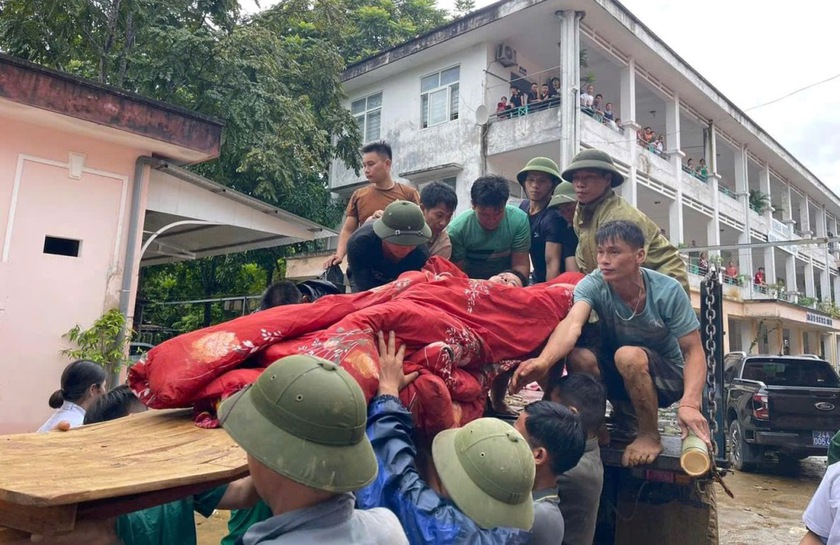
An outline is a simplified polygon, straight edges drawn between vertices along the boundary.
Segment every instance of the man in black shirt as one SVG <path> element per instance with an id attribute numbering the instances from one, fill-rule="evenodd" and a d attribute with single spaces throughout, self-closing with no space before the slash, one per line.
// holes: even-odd
<path id="1" fill-rule="evenodd" d="M 533 269 L 532 276 L 535 283 L 545 282 L 556 277 L 565 270 L 562 258 L 562 243 L 561 234 L 565 223 L 558 210 L 547 208 L 554 189 L 560 182 L 559 169 L 554 161 L 545 157 L 538 157 L 531 160 L 517 175 L 517 179 L 522 186 L 529 200 L 522 202 L 519 207 L 529 215 L 531 234 L 531 242 L 530 255 Z"/>
<path id="2" fill-rule="evenodd" d="M 348 265 L 354 281 L 353 292 L 363 291 L 383 285 L 396 279 L 401 273 L 412 270 L 420 270 L 429 258 L 429 254 L 426 244 L 431 238 L 431 230 L 426 223 L 421 208 L 415 204 L 407 201 L 396 201 L 387 206 L 382 216 L 374 222 L 362 226 L 350 237 L 347 247 Z"/>
<path id="3" fill-rule="evenodd" d="M 562 271 L 567 272 L 574 272 L 579 270 L 575 258 L 576 250 L 578 243 L 578 238 L 573 227 L 573 220 L 577 204 L 577 197 L 572 183 L 564 181 L 555 187 L 552 197 L 548 205 L 549 209 L 557 209 L 564 221 L 560 236 L 562 246 L 561 259 L 563 266 Z"/>

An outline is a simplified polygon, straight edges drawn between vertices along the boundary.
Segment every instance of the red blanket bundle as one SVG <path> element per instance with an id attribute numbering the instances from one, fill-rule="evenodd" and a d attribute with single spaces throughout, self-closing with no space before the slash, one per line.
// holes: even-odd
<path id="1" fill-rule="evenodd" d="M 501 372 L 510 368 L 539 349 L 571 306 L 572 290 L 566 282 L 575 282 L 581 275 L 565 276 L 550 283 L 521 288 L 470 279 L 446 260 L 433 257 L 422 271 L 406 273 L 390 284 L 363 293 L 323 297 L 312 304 L 281 306 L 173 338 L 150 350 L 129 372 L 129 384 L 144 403 L 153 408 L 196 407 L 198 425 L 215 426 L 215 403 L 255 380 L 265 367 L 283 356 L 306 353 L 340 363 L 358 381 L 369 400 L 378 388 L 378 332 L 395 331 L 398 345 L 406 344 L 405 372 L 420 371 L 420 377 L 400 394 L 403 402 L 411 408 L 419 427 L 429 434 L 465 423 L 481 416 L 491 380 Z"/>

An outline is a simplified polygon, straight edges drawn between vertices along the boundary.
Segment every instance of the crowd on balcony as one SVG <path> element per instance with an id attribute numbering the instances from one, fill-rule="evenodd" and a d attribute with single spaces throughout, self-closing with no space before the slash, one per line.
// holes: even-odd
<path id="1" fill-rule="evenodd" d="M 596 120 L 623 134 L 621 119 L 615 115 L 613 104 L 610 102 L 605 102 L 602 93 L 595 93 L 594 85 L 589 84 L 586 88 L 585 92 L 580 95 L 580 105 L 581 111 Z"/>
<path id="2" fill-rule="evenodd" d="M 705 160 L 704 158 L 701 158 L 696 166 L 693 163 L 693 158 L 688 158 L 686 162 L 682 164 L 682 170 L 696 177 L 702 181 L 707 181 L 708 177 L 708 171 Z"/>
<path id="3" fill-rule="evenodd" d="M 637 131 L 636 135 L 638 144 L 649 151 L 666 159 L 669 157 L 665 154 L 665 134 L 658 134 L 651 127 L 647 126 Z"/>
<path id="4" fill-rule="evenodd" d="M 531 84 L 530 90 L 526 93 L 521 92 L 517 86 L 510 86 L 510 97 L 502 96 L 496 107 L 496 114 L 499 119 L 507 119 L 559 106 L 560 102 L 559 90 L 560 86 L 560 79 L 555 77 L 540 86 L 536 82 Z"/>

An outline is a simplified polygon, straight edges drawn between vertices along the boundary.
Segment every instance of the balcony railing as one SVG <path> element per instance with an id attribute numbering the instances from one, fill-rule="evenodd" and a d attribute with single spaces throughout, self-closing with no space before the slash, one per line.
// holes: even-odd
<path id="1" fill-rule="evenodd" d="M 687 164 L 683 163 L 682 166 L 682 170 L 687 173 L 691 175 L 697 179 L 705 183 L 708 181 L 708 176 L 693 168 L 688 166 Z"/>
<path id="2" fill-rule="evenodd" d="M 725 195 L 726 195 L 731 198 L 737 200 L 737 198 L 734 192 L 727 187 L 723 185 L 719 185 L 718 190 Z"/>
<path id="3" fill-rule="evenodd" d="M 624 134 L 624 128 L 620 126 L 613 120 L 607 118 L 603 115 L 597 111 L 590 108 L 585 108 L 581 107 L 580 111 L 585 114 L 592 118 L 598 122 L 612 129 L 621 134 Z"/>
<path id="4" fill-rule="evenodd" d="M 497 112 L 490 117 L 490 121 L 500 121 L 528 115 L 537 112 L 559 107 L 560 103 L 560 98 L 553 98 L 546 101 L 524 105 L 520 107 L 514 107 L 501 110 L 497 107 Z"/>

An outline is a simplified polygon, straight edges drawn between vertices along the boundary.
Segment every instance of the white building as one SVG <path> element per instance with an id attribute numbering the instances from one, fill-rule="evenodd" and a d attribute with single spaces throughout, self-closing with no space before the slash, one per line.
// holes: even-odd
<path id="1" fill-rule="evenodd" d="M 840 200 L 802 164 L 710 84 L 619 3 L 608 0 L 504 0 L 347 68 L 343 78 L 349 107 L 358 118 L 366 141 L 385 139 L 394 147 L 394 173 L 418 187 L 435 179 L 455 184 L 461 210 L 468 208 L 471 181 L 488 172 L 512 178 L 533 156 L 548 156 L 565 166 L 580 148 L 598 148 L 610 153 L 627 177 L 620 194 L 658 223 L 675 245 L 697 245 L 693 258 L 705 247 L 792 240 L 837 234 Z M 821 354 L 838 363 L 837 329 L 826 304 L 835 301 L 840 287 L 835 250 L 824 244 L 805 245 L 711 250 L 710 255 L 735 263 L 742 276 L 726 287 L 725 350 Z M 525 90 L 556 77 L 560 80 L 560 105 L 519 115 L 495 116 L 496 105 L 512 84 Z M 579 95 L 589 82 L 614 108 L 615 116 L 623 121 L 623 131 L 579 109 Z M 336 163 L 330 175 L 332 189 L 344 197 L 365 181 Z M 665 153 L 655 153 L 637 142 L 636 131 L 647 126 L 665 137 Z M 709 163 L 707 178 L 684 170 L 688 159 Z M 759 291 L 750 280 L 760 266 L 766 270 L 766 283 L 777 287 Z M 772 206 L 758 210 L 750 205 L 749 193 L 761 192 Z M 699 277 L 690 265 L 694 304 L 699 308 Z M 512 183 L 512 195 L 520 196 L 518 184 Z"/>

